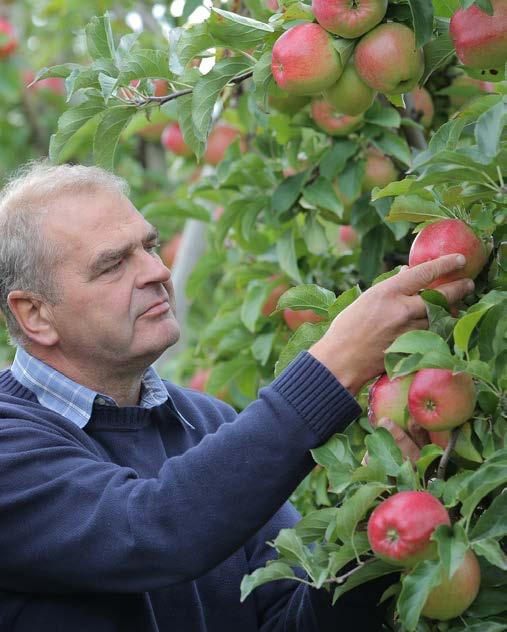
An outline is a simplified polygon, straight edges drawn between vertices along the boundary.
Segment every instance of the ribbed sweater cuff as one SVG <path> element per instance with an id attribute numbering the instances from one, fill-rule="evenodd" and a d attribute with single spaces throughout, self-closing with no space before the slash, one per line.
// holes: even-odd
<path id="1" fill-rule="evenodd" d="M 324 365 L 304 350 L 272 383 L 271 387 L 283 396 L 297 411 L 310 427 L 324 442 L 333 434 L 341 431 L 361 414 L 362 409 L 353 397 Z"/>

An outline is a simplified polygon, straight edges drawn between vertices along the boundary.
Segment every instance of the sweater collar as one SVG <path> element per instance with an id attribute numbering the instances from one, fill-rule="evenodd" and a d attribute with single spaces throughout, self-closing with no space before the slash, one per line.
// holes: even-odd
<path id="1" fill-rule="evenodd" d="M 30 354 L 18 346 L 11 370 L 14 378 L 24 386 L 35 394 L 40 404 L 66 418 L 82 428 L 89 422 L 95 404 L 117 406 L 116 402 L 106 395 L 95 391 L 79 384 Z M 154 368 L 150 366 L 143 375 L 142 381 L 141 398 L 139 406 L 143 408 L 150 408 L 160 405 L 169 399 L 169 395 L 163 383 Z"/>

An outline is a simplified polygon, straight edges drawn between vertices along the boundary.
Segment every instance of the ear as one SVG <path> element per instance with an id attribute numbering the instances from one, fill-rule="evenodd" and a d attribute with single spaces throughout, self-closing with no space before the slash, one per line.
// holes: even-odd
<path id="1" fill-rule="evenodd" d="M 49 306 L 29 292 L 16 290 L 9 293 L 8 298 L 8 304 L 19 325 L 29 340 L 42 346 L 47 347 L 55 345 L 59 339 L 54 323 L 51 310 Z"/>

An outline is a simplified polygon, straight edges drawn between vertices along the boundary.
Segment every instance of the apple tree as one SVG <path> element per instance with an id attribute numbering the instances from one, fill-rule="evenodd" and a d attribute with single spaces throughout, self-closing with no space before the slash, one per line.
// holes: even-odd
<path id="1" fill-rule="evenodd" d="M 335 603 L 350 589 L 384 575 L 395 577 L 382 598 L 387 606 L 386 629 L 399 631 L 470 630 L 494 632 L 507 629 L 507 419 L 507 243 L 506 234 L 507 12 L 502 0 L 399 0 L 371 0 L 364 15 L 346 2 L 233 0 L 228 5 L 211 7 L 204 21 L 191 25 L 167 19 L 163 33 L 131 32 L 108 15 L 95 15 L 83 26 L 87 54 L 77 62 L 71 57 L 38 70 L 38 81 L 58 78 L 65 81 L 67 103 L 50 139 L 49 156 L 56 162 L 77 157 L 123 173 L 133 184 L 133 200 L 149 220 L 158 225 L 167 241 L 179 232 L 183 238 L 163 255 L 176 267 L 197 244 L 190 239 L 192 221 L 206 226 L 206 249 L 186 279 L 185 290 L 190 306 L 184 326 L 186 345 L 164 365 L 167 375 L 224 398 L 238 409 L 248 406 L 262 387 L 324 334 L 332 321 L 368 287 L 412 264 L 449 252 L 462 252 L 474 265 L 465 274 L 475 277 L 475 289 L 459 307 L 449 307 L 436 285 L 421 293 L 427 307 L 430 330 L 405 333 L 386 350 L 384 381 L 396 395 L 379 399 L 380 382 L 366 387 L 357 396 L 365 411 L 359 420 L 312 453 L 317 467 L 292 495 L 303 516 L 296 528 L 282 531 L 272 544 L 278 557 L 242 581 L 242 600 L 263 583 L 289 578 L 326 591 Z M 416 557 L 406 556 L 401 565 L 379 545 L 378 517 L 388 506 L 392 523 L 384 535 L 390 545 L 403 545 L 406 532 L 423 527 Z M 408 430 L 412 421 L 427 430 L 428 437 L 413 460 L 405 458 L 379 415 Z M 428 522 L 425 502 L 437 506 L 441 521 Z"/>

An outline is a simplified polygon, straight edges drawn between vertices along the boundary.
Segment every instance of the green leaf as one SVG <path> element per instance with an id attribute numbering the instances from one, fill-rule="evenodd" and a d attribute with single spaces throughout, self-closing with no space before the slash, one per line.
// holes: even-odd
<path id="1" fill-rule="evenodd" d="M 211 128 L 212 120 L 212 112 L 216 101 L 223 88 L 234 78 L 249 68 L 250 62 L 242 58 L 234 57 L 232 58 L 226 58 L 217 63 L 209 73 L 201 77 L 197 82 L 194 87 L 192 98 L 192 119 L 195 130 L 195 134 L 199 140 L 205 141 Z"/>
<path id="2" fill-rule="evenodd" d="M 328 323 L 320 323 L 316 324 L 308 323 L 303 323 L 294 333 L 280 355 L 278 360 L 275 365 L 275 376 L 278 376 L 285 367 L 289 365 L 292 360 L 303 350 L 307 350 L 316 342 L 322 338 L 328 327 Z"/>
<path id="3" fill-rule="evenodd" d="M 330 523 L 335 521 L 335 517 L 338 511 L 339 510 L 333 507 L 331 508 L 326 508 L 313 511 L 305 515 L 294 527 L 296 533 L 304 544 L 308 544 L 312 542 L 323 540 L 326 532 Z"/>
<path id="4" fill-rule="evenodd" d="M 371 107 L 365 112 L 364 117 L 365 122 L 383 127 L 392 128 L 399 128 L 401 123 L 401 116 L 397 110 L 390 106 L 383 106 L 376 100 Z"/>
<path id="5" fill-rule="evenodd" d="M 332 147 L 327 150 L 323 155 L 319 163 L 319 169 L 321 176 L 331 181 L 343 170 L 347 162 L 357 151 L 357 144 L 351 141 L 345 140 L 338 140 L 333 143 Z"/>
<path id="6" fill-rule="evenodd" d="M 214 395 L 224 386 L 228 385 L 232 381 L 240 377 L 242 373 L 249 370 L 254 365 L 253 360 L 244 355 L 239 355 L 231 360 L 219 364 L 214 367 L 210 376 L 207 382 L 207 391 Z"/>
<path id="7" fill-rule="evenodd" d="M 419 195 L 414 194 L 412 195 L 398 195 L 391 206 L 387 219 L 392 222 L 397 221 L 421 222 L 435 220 L 447 216 L 446 212 L 442 209 L 434 202 L 430 201 Z"/>
<path id="8" fill-rule="evenodd" d="M 411 167 L 411 154 L 409 145 L 405 139 L 389 131 L 385 131 L 379 138 L 375 139 L 374 143 L 386 154 L 393 156 L 408 167 Z"/>
<path id="9" fill-rule="evenodd" d="M 279 298 L 277 309 L 280 310 L 287 308 L 297 310 L 312 309 L 317 313 L 326 317 L 328 316 L 328 308 L 334 303 L 335 299 L 334 293 L 326 289 L 314 284 L 306 284 L 291 288 Z"/>
<path id="10" fill-rule="evenodd" d="M 486 559 L 490 563 L 504 571 L 507 571 L 507 556 L 496 539 L 490 538 L 488 539 L 482 539 L 472 543 L 472 547 L 475 552 Z"/>
<path id="11" fill-rule="evenodd" d="M 99 116 L 103 115 L 105 107 L 103 99 L 99 97 L 93 97 L 76 106 L 70 108 L 63 113 L 58 122 L 58 129 L 56 133 L 52 135 L 49 150 L 49 155 L 52 162 L 57 163 L 62 151 L 70 140 L 78 133 L 81 128 L 91 120 Z"/>
<path id="12" fill-rule="evenodd" d="M 274 28 L 272 26 L 244 16 L 224 10 L 216 8 L 212 8 L 212 13 L 207 22 L 209 32 L 216 41 L 220 42 L 226 46 L 243 50 L 254 47 L 265 39 L 267 35 L 274 32 Z"/>
<path id="13" fill-rule="evenodd" d="M 478 119 L 475 128 L 475 135 L 480 151 L 485 155 L 493 158 L 498 154 L 500 147 L 500 142 L 503 129 L 507 120 L 507 109 L 502 100 L 490 109 L 482 114 Z"/>
<path id="14" fill-rule="evenodd" d="M 471 542 L 484 539 L 493 538 L 501 538 L 507 536 L 507 493 L 503 492 L 496 497 L 488 508 L 480 516 L 470 534 Z"/>
<path id="15" fill-rule="evenodd" d="M 420 455 L 416 462 L 417 471 L 422 481 L 423 480 L 427 469 L 432 462 L 443 454 L 442 448 L 433 444 L 429 444 L 424 446 L 421 450 Z"/>
<path id="16" fill-rule="evenodd" d="M 294 566 L 298 566 L 304 569 L 311 575 L 312 571 L 310 564 L 310 560 L 311 556 L 310 551 L 304 544 L 294 529 L 282 529 L 272 544 L 279 554 L 285 561 Z"/>
<path id="17" fill-rule="evenodd" d="M 343 594 L 364 583 L 369 582 L 379 577 L 390 574 L 395 573 L 397 569 L 383 561 L 379 560 L 375 560 L 374 562 L 364 564 L 359 570 L 349 577 L 343 585 L 336 587 L 333 598 L 333 605 Z"/>
<path id="18" fill-rule="evenodd" d="M 431 536 L 431 539 L 437 542 L 438 548 L 439 558 L 442 564 L 443 570 L 450 579 L 462 564 L 465 554 L 469 547 L 467 537 L 462 525 L 456 522 L 452 527 L 448 525 L 441 525 L 437 527 Z"/>
<path id="19" fill-rule="evenodd" d="M 255 332 L 257 322 L 261 314 L 262 308 L 270 292 L 270 287 L 266 285 L 263 281 L 257 280 L 253 280 L 248 284 L 247 288 L 241 309 L 241 320 L 250 332 Z"/>
<path id="20" fill-rule="evenodd" d="M 240 587 L 241 591 L 241 602 L 243 602 L 255 588 L 262 585 L 273 581 L 285 579 L 294 579 L 295 577 L 294 573 L 290 566 L 285 563 L 279 561 L 275 561 L 265 567 L 256 569 L 252 574 L 243 577 Z"/>
<path id="21" fill-rule="evenodd" d="M 276 246 L 277 257 L 281 268 L 285 273 L 297 283 L 302 283 L 300 272 L 298 266 L 295 245 L 295 228 L 290 228 L 281 235 L 278 240 Z"/>
<path id="22" fill-rule="evenodd" d="M 172 75 L 169 70 L 168 52 L 162 50 L 142 49 L 129 55 L 122 63 L 120 67 L 120 73 L 118 77 L 118 81 L 119 85 L 128 84 L 132 79 L 153 78 L 170 79 Z"/>
<path id="23" fill-rule="evenodd" d="M 32 83 L 34 83 L 40 80 L 52 77 L 62 78 L 66 78 L 70 76 L 72 72 L 78 72 L 83 71 L 87 69 L 87 67 L 79 64 L 73 63 L 67 63 L 49 67 L 45 67 L 38 71 Z"/>
<path id="24" fill-rule="evenodd" d="M 321 176 L 319 176 L 314 182 L 303 189 L 303 196 L 306 201 L 318 208 L 325 208 L 335 213 L 340 218 L 343 216 L 343 204 L 338 198 L 332 185 L 328 180 Z"/>
<path id="25" fill-rule="evenodd" d="M 253 80 L 255 88 L 255 98 L 260 108 L 264 111 L 268 111 L 268 90 L 273 80 L 272 78 L 271 63 L 272 51 L 270 50 L 265 52 L 254 66 L 253 75 Z"/>
<path id="26" fill-rule="evenodd" d="M 468 345 L 472 332 L 482 318 L 493 305 L 487 305 L 468 313 L 459 319 L 455 325 L 453 334 L 456 347 L 458 350 L 464 353 L 468 352 Z"/>
<path id="27" fill-rule="evenodd" d="M 353 539 L 354 533 L 359 522 L 364 518 L 378 496 L 386 490 L 386 485 L 377 483 L 367 483 L 358 489 L 343 502 L 336 514 L 336 523 L 334 532 L 339 539 L 345 543 Z"/>
<path id="28" fill-rule="evenodd" d="M 113 170 L 116 150 L 120 137 L 121 133 L 136 112 L 136 108 L 122 105 L 109 108 L 101 119 L 96 131 L 94 139 L 94 160 L 97 165 L 109 170 Z"/>
<path id="29" fill-rule="evenodd" d="M 440 583 L 441 579 L 441 569 L 439 561 L 431 561 L 427 560 L 417 565 L 409 574 L 402 578 L 402 589 L 397 604 L 397 609 L 400 620 L 408 632 L 415 632 L 423 608 L 428 596 L 432 589 Z"/>
<path id="30" fill-rule="evenodd" d="M 433 30 L 433 3 L 426 0 L 408 0 L 411 10 L 413 19 L 415 34 L 415 44 L 417 48 L 421 47 L 428 43 L 431 39 Z"/>
<path id="31" fill-rule="evenodd" d="M 455 53 L 455 50 L 450 36 L 447 32 L 441 34 L 427 43 L 424 47 L 425 68 L 421 83 L 425 84 L 428 79 L 435 71 L 448 63 Z"/>
<path id="32" fill-rule="evenodd" d="M 403 463 L 403 456 L 401 451 L 396 444 L 391 434 L 384 428 L 376 428 L 374 432 L 365 438 L 365 443 L 370 456 L 377 459 L 381 462 L 387 473 L 392 476 L 397 476 Z"/>
<path id="33" fill-rule="evenodd" d="M 140 32 L 131 32 L 133 33 L 128 33 L 122 36 L 120 39 L 116 53 L 117 57 L 118 63 L 121 67 L 121 62 L 126 58 L 130 56 L 140 36 Z"/>
<path id="34" fill-rule="evenodd" d="M 115 60 L 115 51 L 113 38 L 109 16 L 107 14 L 101 17 L 94 16 L 85 28 L 87 47 L 88 53 L 93 60 L 102 58 Z"/>
<path id="35" fill-rule="evenodd" d="M 462 502 L 462 515 L 469 521 L 473 512 L 481 499 L 497 487 L 503 484 L 507 483 L 507 447 L 502 450 L 499 450 L 483 463 L 481 467 L 467 480 L 467 484 L 462 488 L 459 494 L 459 498 Z"/>
<path id="36" fill-rule="evenodd" d="M 172 72 L 177 75 L 182 75 L 190 61 L 200 53 L 214 47 L 214 41 L 208 32 L 206 23 L 195 25 L 188 29 L 181 28 L 171 29 L 170 34 L 169 61 L 169 67 Z"/>
<path id="37" fill-rule="evenodd" d="M 328 573 L 330 577 L 334 576 L 347 564 L 360 555 L 366 554 L 370 549 L 370 545 L 366 533 L 360 531 L 355 534 L 353 542 L 351 541 L 339 547 L 338 550 L 332 552 L 329 556 Z"/>
<path id="38" fill-rule="evenodd" d="M 408 459 L 406 459 L 401 467 L 398 472 L 397 477 L 397 485 L 398 491 L 416 491 L 420 489 L 419 481 L 413 467 L 412 462 Z"/>
<path id="39" fill-rule="evenodd" d="M 288 177 L 279 184 L 272 197 L 271 207 L 276 214 L 280 214 L 290 209 L 299 197 L 304 183 L 308 176 L 307 170 Z"/>
<path id="40" fill-rule="evenodd" d="M 361 289 L 357 285 L 341 293 L 329 309 L 329 316 L 333 319 L 340 313 L 355 301 L 361 294 Z"/>
<path id="41" fill-rule="evenodd" d="M 414 330 L 401 335 L 387 348 L 386 353 L 398 353 L 411 354 L 415 353 L 426 354 L 431 351 L 434 351 L 446 355 L 450 355 L 450 351 L 448 346 L 442 338 L 433 332 L 423 330 L 419 331 Z"/>
<path id="42" fill-rule="evenodd" d="M 146 219 L 150 220 L 162 215 L 166 217 L 176 217 L 188 219 L 196 219 L 205 222 L 209 222 L 209 213 L 208 209 L 189 199 L 178 198 L 175 196 L 169 196 L 165 199 L 150 203 L 143 207 L 143 213 Z"/>
<path id="43" fill-rule="evenodd" d="M 363 237 L 361 244 L 359 267 L 362 277 L 367 283 L 377 276 L 381 268 L 384 253 L 385 239 L 385 229 L 382 225 L 378 225 L 366 233 Z"/>
<path id="44" fill-rule="evenodd" d="M 255 337 L 255 340 L 252 346 L 252 355 L 254 359 L 258 361 L 261 366 L 265 366 L 267 363 L 271 353 L 275 339 L 276 335 L 273 331 L 270 333 L 260 334 Z"/>
<path id="45" fill-rule="evenodd" d="M 395 181 L 382 188 L 375 187 L 372 193 L 372 201 L 375 201 L 380 198 L 405 195 L 417 188 L 419 186 L 414 176 L 408 176 L 402 180 Z M 432 198 L 430 193 L 430 202 Z"/>
<path id="46" fill-rule="evenodd" d="M 192 108 L 193 94 L 188 94 L 182 96 L 177 99 L 178 122 L 185 142 L 192 150 L 198 159 L 202 157 L 204 153 L 206 145 L 205 141 L 201 140 L 197 137 L 192 118 Z"/>

